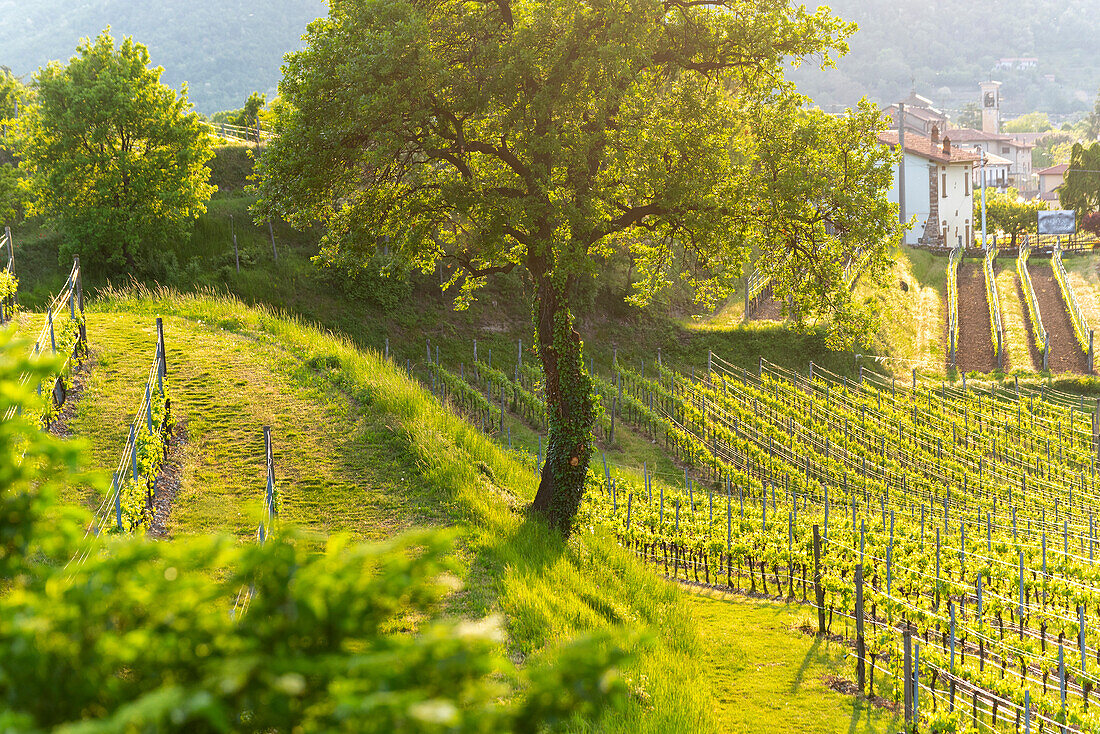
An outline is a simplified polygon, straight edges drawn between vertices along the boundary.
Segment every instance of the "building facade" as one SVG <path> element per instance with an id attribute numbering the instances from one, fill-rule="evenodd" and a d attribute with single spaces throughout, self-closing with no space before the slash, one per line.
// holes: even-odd
<path id="1" fill-rule="evenodd" d="M 1058 204 L 1059 200 L 1059 195 L 1058 190 L 1064 182 L 1065 174 L 1069 167 L 1069 164 L 1059 164 L 1054 166 L 1043 169 L 1037 172 L 1039 184 L 1039 198 L 1042 200 L 1052 204 Z"/>
<path id="2" fill-rule="evenodd" d="M 916 218 L 915 226 L 905 234 L 905 244 L 937 247 L 972 246 L 974 241 L 973 206 L 973 171 L 978 159 L 977 153 L 955 147 L 948 134 L 941 139 L 938 127 L 928 137 L 906 134 L 902 163 L 905 168 L 905 215 Z M 878 136 L 878 141 L 896 151 L 899 147 L 898 130 L 886 130 Z M 900 202 L 899 166 L 895 165 L 892 185 L 889 195 L 891 202 Z"/>
<path id="3" fill-rule="evenodd" d="M 985 153 L 984 158 L 984 167 L 982 163 L 982 155 L 979 155 L 979 161 L 974 164 L 973 170 L 972 185 L 980 191 L 984 172 L 985 187 L 1004 193 L 1010 185 L 1010 172 L 1013 161 L 991 153 Z M 974 152 L 980 150 L 976 148 Z"/>
<path id="4" fill-rule="evenodd" d="M 1034 178 L 1031 157 L 1034 144 L 1018 141 L 1011 135 L 960 128 L 948 130 L 948 134 L 954 143 L 962 147 L 975 151 L 980 148 L 991 158 L 995 156 L 1009 161 L 1008 184 L 1023 193 L 1037 191 L 1037 183 Z"/>

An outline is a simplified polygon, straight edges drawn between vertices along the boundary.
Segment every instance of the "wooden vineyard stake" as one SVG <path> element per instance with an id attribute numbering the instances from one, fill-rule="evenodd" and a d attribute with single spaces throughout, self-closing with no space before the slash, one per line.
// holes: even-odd
<path id="1" fill-rule="evenodd" d="M 1059 644 L 1058 668 L 1060 692 L 1061 714 L 1063 722 L 1065 720 L 1066 712 L 1066 676 L 1064 656 L 1064 647 L 1061 641 Z"/>
<path id="2" fill-rule="evenodd" d="M 1019 554 L 1019 598 L 1018 615 L 1020 634 L 1021 640 L 1023 637 L 1023 621 L 1026 602 L 1026 596 L 1024 580 L 1024 556 L 1022 550 Z"/>
<path id="3" fill-rule="evenodd" d="M 236 271 L 238 275 L 240 272 L 239 254 L 234 224 L 233 215 L 230 215 L 231 231 L 231 235 L 235 258 L 236 264 Z"/>
<path id="4" fill-rule="evenodd" d="M 825 631 L 824 590 L 822 584 L 821 561 L 820 557 L 821 553 L 821 542 L 819 526 L 816 523 L 813 527 L 813 556 L 814 560 L 813 579 L 818 620 L 818 636 L 825 636 Z"/>
<path id="5" fill-rule="evenodd" d="M 956 615 L 953 601 L 948 600 L 948 604 L 950 621 L 950 658 L 949 669 L 953 674 L 955 663 L 956 623 Z"/>
<path id="6" fill-rule="evenodd" d="M 976 590 L 976 611 L 977 619 L 981 620 L 982 614 L 982 578 L 980 573 L 976 578 L 975 582 Z"/>
<path id="7" fill-rule="evenodd" d="M 1086 673 L 1086 667 L 1087 651 L 1085 639 L 1085 619 L 1084 606 L 1078 603 L 1077 608 L 1079 626 L 1078 635 L 1078 640 L 1081 657 L 1081 671 L 1083 677 Z"/>
<path id="8" fill-rule="evenodd" d="M 664 483 L 659 487 L 660 503 L 659 524 L 663 529 L 664 513 L 664 507 L 665 503 L 664 498 Z"/>
<path id="9" fill-rule="evenodd" d="M 861 696 L 866 689 L 866 651 L 864 635 L 864 610 L 863 587 L 863 566 L 861 562 L 855 566 L 855 614 L 856 636 L 857 672 L 857 684 Z"/>
<path id="10" fill-rule="evenodd" d="M 903 634 L 903 689 L 905 732 L 911 731 L 914 718 L 914 702 L 912 698 L 912 634 L 910 626 L 907 621 Z"/>

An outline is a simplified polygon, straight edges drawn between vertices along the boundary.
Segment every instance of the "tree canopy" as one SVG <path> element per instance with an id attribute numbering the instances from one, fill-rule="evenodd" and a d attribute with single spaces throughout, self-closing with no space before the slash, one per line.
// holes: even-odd
<path id="1" fill-rule="evenodd" d="M 982 121 L 981 109 L 976 102 L 968 102 L 960 112 L 955 122 L 959 128 L 981 129 Z"/>
<path id="2" fill-rule="evenodd" d="M 19 118 L 21 163 L 33 196 L 31 210 L 57 223 L 68 238 L 61 256 L 82 255 L 88 270 L 111 273 L 155 270 L 165 241 L 188 236 L 192 220 L 203 211 L 214 187 L 208 183 L 209 171 L 204 164 L 213 156 L 210 138 L 188 102 L 186 88 L 180 93 L 160 83 L 161 68 L 150 68 L 146 47 L 127 37 L 118 47 L 106 29 L 93 41 L 83 42 L 68 65 L 52 63 L 34 76 L 35 100 Z"/>
<path id="3" fill-rule="evenodd" d="M 1094 211 L 1100 211 L 1100 143 L 1094 143 L 1087 147 L 1080 143 L 1074 143 L 1070 155 L 1069 166 L 1064 175 L 1064 182 L 1059 189 L 1059 197 L 1062 208 L 1075 210 L 1079 217 Z"/>
<path id="4" fill-rule="evenodd" d="M 1002 122 L 1002 132 L 1007 133 L 1044 132 L 1051 130 L 1052 126 L 1050 122 L 1049 117 L 1046 112 L 1033 112 Z"/>
<path id="5" fill-rule="evenodd" d="M 212 115 L 211 120 L 216 123 L 223 122 L 254 131 L 261 118 L 260 114 L 266 102 L 266 95 L 258 92 L 254 92 L 249 95 L 243 107 L 238 109 L 221 111 Z"/>
<path id="6" fill-rule="evenodd" d="M 5 69 L 0 69 L 0 224 L 13 222 L 20 218 L 25 207 L 26 199 L 25 191 L 17 169 L 15 154 L 15 122 L 18 112 L 25 107 L 30 99 L 30 91 L 21 80 Z"/>
<path id="7" fill-rule="evenodd" d="M 460 307 L 491 274 L 521 267 L 534 287 L 535 344 L 543 367 L 550 418 L 549 448 L 535 507 L 567 532 L 580 497 L 591 450 L 591 426 L 597 411 L 573 321 L 571 295 L 579 276 L 598 271 L 604 257 L 619 249 L 632 255 L 638 275 L 633 300 L 642 304 L 676 279 L 692 286 L 703 309 L 730 294 L 752 252 L 775 279 L 777 298 L 794 297 L 797 318 L 827 321 L 836 345 L 848 343 L 868 325 L 843 273 L 849 261 L 873 274 L 882 271 L 888 241 L 897 234 L 896 215 L 886 201 L 892 155 L 874 141 L 884 118 L 867 104 L 840 120 L 802 110 L 804 101 L 782 77 L 785 64 L 814 56 L 829 65 L 854 28 L 821 9 L 813 13 L 782 0 L 650 0 L 579 5 L 563 0 L 515 4 L 508 0 L 472 5 L 454 0 L 335 0 L 328 16 L 309 25 L 306 50 L 287 56 L 273 141 L 261 161 L 259 218 L 280 214 L 298 226 L 319 220 L 328 225 L 320 258 L 369 257 L 383 238 L 408 261 L 430 270 L 439 258 L 454 260 Z"/>
<path id="8" fill-rule="evenodd" d="M 992 190 L 986 191 L 986 216 L 987 232 L 991 234 L 999 232 L 1011 238 L 1010 246 L 1016 248 L 1019 235 L 1029 232 L 1033 233 L 1037 231 L 1037 212 L 1048 208 L 1047 203 L 1039 200 L 1023 200 L 1016 189 L 1010 188 L 1003 193 Z M 981 197 L 975 192 L 973 220 L 980 226 L 981 218 Z"/>

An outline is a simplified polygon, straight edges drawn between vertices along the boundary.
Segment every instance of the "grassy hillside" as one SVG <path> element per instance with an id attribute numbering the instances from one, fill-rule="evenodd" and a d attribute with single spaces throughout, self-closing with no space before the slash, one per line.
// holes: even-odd
<path id="1" fill-rule="evenodd" d="M 224 298 L 112 293 L 93 306 L 88 320 L 93 352 L 87 389 L 76 408 L 72 431 L 91 440 L 93 460 L 102 468 L 110 467 L 122 439 L 113 420 L 137 401 L 124 387 L 144 371 L 149 352 L 149 327 L 155 313 L 167 314 L 166 333 L 172 393 L 178 416 L 187 421 L 186 472 L 171 527 L 176 533 L 212 530 L 247 533 L 255 526 L 247 517 L 263 492 L 261 425 L 274 423 L 277 474 L 288 521 L 319 531 L 347 529 L 358 535 L 379 536 L 414 521 L 459 524 L 470 528 L 464 544 L 465 587 L 451 599 L 454 613 L 479 617 L 496 611 L 505 617 L 512 654 L 525 658 L 587 630 L 614 625 L 648 639 L 631 671 L 637 691 L 629 709 L 600 724 L 607 731 L 705 731 L 712 728 L 697 652 L 700 640 L 677 591 L 659 581 L 603 534 L 578 534 L 567 542 L 515 510 L 533 497 L 534 483 L 530 468 L 445 409 L 391 363 L 330 333 Z"/>
<path id="2" fill-rule="evenodd" d="M 534 494 L 534 480 L 525 448 L 510 452 L 447 410 L 381 355 L 322 330 L 227 297 L 113 290 L 89 304 L 88 327 L 92 351 L 82 395 L 75 399 L 69 430 L 89 441 L 91 462 L 103 471 L 112 467 L 124 438 L 121 432 L 139 398 L 136 392 L 151 353 L 154 314 L 164 314 L 174 414 L 184 423 L 183 476 L 168 530 L 175 534 L 215 530 L 250 535 L 263 489 L 262 424 L 274 425 L 276 471 L 286 520 L 320 533 L 343 529 L 367 538 L 383 536 L 414 523 L 457 524 L 469 527 L 463 547 L 464 587 L 451 599 L 451 612 L 474 617 L 500 612 L 506 621 L 511 652 L 522 660 L 587 630 L 612 625 L 649 639 L 629 673 L 635 692 L 630 708 L 598 724 L 604 731 L 755 731 L 795 721 L 802 731 L 831 732 L 840 721 L 861 722 L 858 731 L 888 731 L 889 717 L 868 714 L 858 701 L 826 689 L 821 680 L 847 667 L 835 648 L 822 648 L 793 629 L 800 615 L 779 604 L 699 600 L 660 580 L 602 532 L 582 531 L 565 543 L 519 511 Z M 628 460 L 648 450 L 635 436 L 611 455 Z M 758 661 L 777 652 L 774 670 Z M 767 702 L 778 694 L 788 705 L 772 708 Z"/>

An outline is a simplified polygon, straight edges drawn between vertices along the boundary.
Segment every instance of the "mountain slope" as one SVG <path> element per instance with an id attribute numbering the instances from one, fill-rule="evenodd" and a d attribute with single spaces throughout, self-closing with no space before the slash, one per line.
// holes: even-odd
<path id="1" fill-rule="evenodd" d="M 1039 109 L 1057 116 L 1090 109 L 1100 78 L 1100 67 L 1092 50 L 1100 21 L 1099 0 L 996 0 L 984 3 L 966 3 L 959 0 L 903 0 L 887 3 L 871 0 L 832 0 L 828 4 L 839 17 L 857 23 L 860 29 L 850 40 L 851 53 L 839 61 L 837 69 L 822 71 L 807 66 L 790 74 L 802 90 L 828 110 L 837 105 L 853 105 L 864 95 L 884 105 L 903 99 L 913 88 L 955 115 L 966 103 L 978 101 L 978 83 L 992 77 L 1006 83 L 1002 89 L 1002 115 L 1009 117 Z M 1001 58 L 1036 57 L 1037 68 L 993 70 Z"/>
<path id="2" fill-rule="evenodd" d="M 301 47 L 300 37 L 309 21 L 328 12 L 324 0 L 270 0 L 261 4 L 246 0 L 197 0 L 185 3 L 148 3 L 129 0 L 93 0 L 79 4 L 61 0 L 0 0 L 0 65 L 9 66 L 14 73 L 27 77 L 50 60 L 68 61 L 82 37 L 93 37 L 109 25 L 116 39 L 129 35 L 149 47 L 152 64 L 165 67 L 162 81 L 178 90 L 183 82 L 189 83 L 191 101 L 203 113 L 240 107 L 252 90 L 273 94 L 281 76 L 280 67 L 283 54 Z"/>

